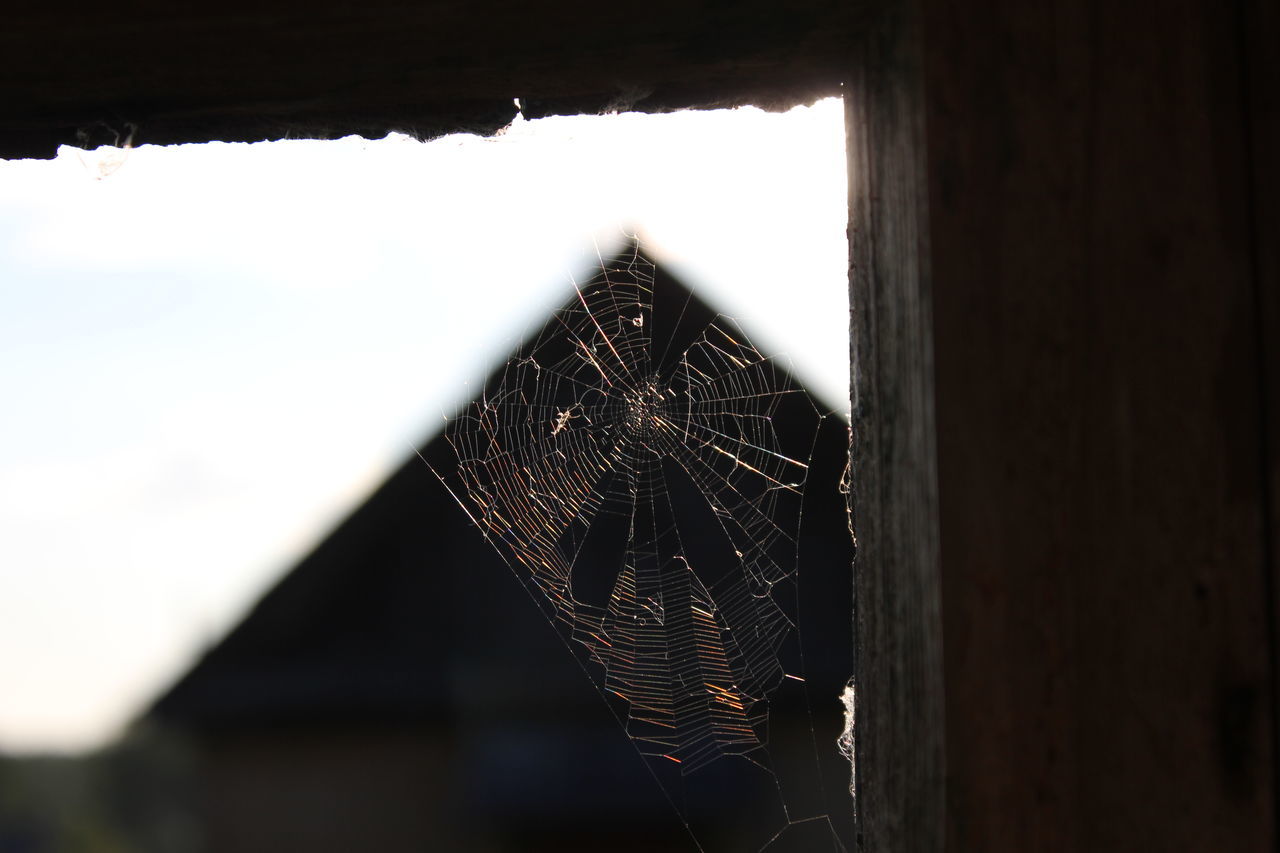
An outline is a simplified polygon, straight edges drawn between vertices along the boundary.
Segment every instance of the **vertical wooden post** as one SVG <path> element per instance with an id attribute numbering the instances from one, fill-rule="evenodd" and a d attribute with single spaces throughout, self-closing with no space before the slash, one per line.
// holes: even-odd
<path id="1" fill-rule="evenodd" d="M 1249 202 L 1252 225 L 1250 237 L 1255 311 L 1257 318 L 1261 428 L 1263 436 L 1263 504 L 1266 533 L 1264 560 L 1271 601 L 1269 633 L 1271 648 L 1272 758 L 1273 800 L 1276 816 L 1280 817 L 1280 383 L 1280 60 L 1273 46 L 1280 37 L 1280 8 L 1267 0 L 1243 0 L 1239 24 L 1243 46 L 1242 87 L 1247 113 Z"/>
<path id="2" fill-rule="evenodd" d="M 859 849 L 871 851 L 939 851 L 943 842 L 943 699 L 931 305 L 920 44 L 912 2 L 884 3 L 855 54 L 845 97 L 850 197 L 850 250 L 853 444 L 851 475 L 857 553 L 854 584 L 856 718 L 854 748 L 855 803 Z"/>
<path id="3" fill-rule="evenodd" d="M 1249 140 L 1269 117 L 1251 78 L 1249 42 L 1266 21 L 1262 10 L 1241 28 L 1238 5 L 1195 0 L 1164 5 L 1156 16 L 1144 4 L 1096 0 L 1062 5 L 989 0 L 966 4 L 921 0 L 934 330 L 939 515 L 946 685 L 947 847 L 954 852 L 1275 850 L 1274 678 L 1266 535 L 1268 441 L 1263 397 L 1269 281 L 1265 281 L 1265 192 L 1256 192 L 1275 150 L 1258 135 L 1252 171 Z M 1256 57 L 1265 62 L 1275 41 L 1260 34 Z"/>

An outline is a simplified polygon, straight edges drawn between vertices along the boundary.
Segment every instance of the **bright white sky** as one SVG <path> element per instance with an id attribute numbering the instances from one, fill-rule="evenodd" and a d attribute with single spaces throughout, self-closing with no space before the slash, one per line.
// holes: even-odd
<path id="1" fill-rule="evenodd" d="M 423 144 L 407 138 L 61 151 L 53 161 L 0 161 L 0 752 L 73 751 L 105 743 L 242 615 L 262 592 L 471 395 L 491 367 L 566 298 L 572 277 L 586 277 L 598 249 L 606 254 L 632 229 L 711 304 L 739 320 L 762 350 L 782 356 L 829 405 L 847 410 L 848 355 L 843 131 L 840 103 L 833 100 L 779 115 L 754 110 L 522 120 L 494 139 L 454 136 Z"/>

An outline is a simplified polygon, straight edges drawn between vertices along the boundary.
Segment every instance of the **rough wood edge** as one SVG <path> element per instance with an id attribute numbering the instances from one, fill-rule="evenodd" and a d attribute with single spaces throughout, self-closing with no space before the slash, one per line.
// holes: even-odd
<path id="1" fill-rule="evenodd" d="M 202 7 L 165 4 L 139 10 L 70 0 L 55 13 L 38 9 L 16 10 L 0 35 L 0 158 L 53 157 L 61 144 L 85 147 L 116 145 L 130 136 L 134 145 L 337 138 L 353 133 L 376 139 L 394 131 L 426 139 L 456 132 L 492 134 L 512 121 L 518 97 L 526 117 L 634 110 L 649 112 L 754 105 L 778 110 L 836 94 L 849 44 L 860 26 L 862 3 L 802 0 L 783 11 L 764 1 L 730 4 L 708 0 L 660 3 L 642 13 L 572 0 L 544 6 L 487 0 L 466 4 L 429 0 L 412 4 L 383 0 L 358 5 L 284 0 Z"/>
<path id="2" fill-rule="evenodd" d="M 854 802 L 860 851 L 939 851 L 944 845 L 944 714 L 937 480 L 923 89 L 918 15 L 911 0 L 887 3 L 852 58 L 845 102 L 850 194 L 850 256 L 853 442 L 851 452 L 853 524 L 857 542 L 854 585 L 856 728 L 854 751 Z"/>

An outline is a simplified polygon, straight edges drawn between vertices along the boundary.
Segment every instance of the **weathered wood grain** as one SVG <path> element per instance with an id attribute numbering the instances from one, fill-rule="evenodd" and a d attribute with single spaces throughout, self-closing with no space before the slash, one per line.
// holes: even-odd
<path id="1" fill-rule="evenodd" d="M 853 391 L 852 504 L 857 547 L 854 582 L 857 716 L 855 745 L 855 793 L 860 850 L 922 853 L 941 850 L 943 839 L 943 695 L 934 412 L 932 319 L 924 115 L 918 23 L 912 2 L 888 3 L 855 52 L 846 99 L 849 166 Z"/>
<path id="2" fill-rule="evenodd" d="M 1275 837 L 1271 638 L 1265 570 L 1258 329 L 1250 254 L 1246 123 L 1238 26 L 1231 11 L 1205 1 L 1169 4 L 1154 15 L 1141 4 L 1102 2 L 1057 5 L 987 2 L 960 7 L 926 0 L 926 78 L 948 736 L 948 848 L 957 851 L 1273 850 Z"/>

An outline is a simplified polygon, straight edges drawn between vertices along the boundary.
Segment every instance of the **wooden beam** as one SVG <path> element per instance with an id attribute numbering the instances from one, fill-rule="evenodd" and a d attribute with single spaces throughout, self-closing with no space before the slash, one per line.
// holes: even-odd
<path id="1" fill-rule="evenodd" d="M 1250 251 L 1247 109 L 1241 91 L 1241 38 L 1232 9 L 1206 0 L 1170 4 L 1153 16 L 1143 4 L 1099 0 L 1054 6 L 997 0 L 964 6 L 925 0 L 926 78 L 947 706 L 948 846 L 957 851 L 1275 850 L 1273 690 L 1265 552 L 1264 437 L 1259 414 L 1259 322 Z"/>
<path id="2" fill-rule="evenodd" d="M 521 98 L 527 116 L 634 108 L 651 111 L 751 103 L 782 108 L 838 93 L 840 70 L 860 12 L 856 4 L 801 0 L 782 8 L 763 0 L 726 4 L 710 0 L 657 0 L 641 8 L 568 0 L 551 5 L 493 0 L 472 2 L 377 0 L 359 4 L 266 0 L 257 3 L 108 5 L 72 0 L 59 6 L 29 6 L 7 15 L 0 39 L 0 157 L 52 156 L 58 144 L 119 144 L 131 135 L 133 144 L 333 137 L 355 133 L 377 138 L 393 130 L 429 137 L 452 131 L 494 132 L 515 116 L 514 98 Z"/>
<path id="3" fill-rule="evenodd" d="M 1280 7 L 1267 0 L 1240 0 L 1238 24 L 1243 65 L 1241 69 L 1249 148 L 1247 157 L 1251 230 L 1250 236 L 1256 323 L 1255 338 L 1259 347 L 1260 416 L 1263 445 L 1262 464 L 1264 518 L 1267 530 L 1265 546 L 1265 582 L 1271 594 L 1271 689 L 1273 745 L 1273 779 L 1276 815 L 1280 815 L 1280 58 L 1273 46 L 1280 40 Z"/>
<path id="4" fill-rule="evenodd" d="M 914 2 L 887 3 L 855 52 L 846 96 L 849 166 L 853 392 L 852 503 L 857 544 L 855 567 L 855 802 L 860 850 L 919 853 L 941 851 L 944 834 L 944 751 L 941 613 L 934 414 L 933 333 L 921 54 Z"/>

